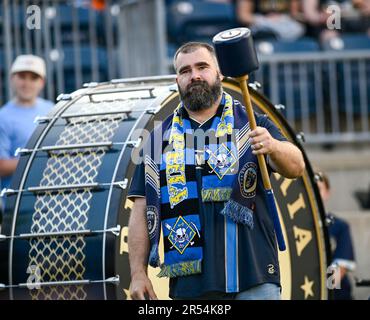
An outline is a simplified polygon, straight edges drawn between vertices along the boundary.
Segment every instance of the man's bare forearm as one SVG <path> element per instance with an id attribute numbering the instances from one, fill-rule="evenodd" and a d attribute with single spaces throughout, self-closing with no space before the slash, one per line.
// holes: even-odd
<path id="1" fill-rule="evenodd" d="M 129 259 L 131 272 L 131 276 L 139 272 L 147 272 L 147 268 L 150 245 L 148 233 L 146 217 L 145 218 L 146 206 L 146 199 L 139 197 L 135 199 L 133 209 L 132 209 L 129 222 L 128 242 L 129 254 Z"/>
<path id="2" fill-rule="evenodd" d="M 18 159 L 14 159 L 16 158 L 12 159 L 0 159 L 0 177 L 4 177 L 12 175 L 15 171 L 18 163 Z"/>
<path id="3" fill-rule="evenodd" d="M 276 171 L 282 175 L 287 178 L 296 178 L 302 175 L 305 168 L 305 164 L 302 153 L 296 146 L 289 142 L 284 142 L 276 140 L 276 145 L 273 152 L 269 154 L 272 166 Z"/>
<path id="4" fill-rule="evenodd" d="M 281 141 L 274 139 L 266 128 L 257 126 L 258 127 L 249 133 L 252 151 L 253 154 L 258 155 L 267 155 L 269 158 L 269 162 L 272 168 L 282 175 L 287 178 L 295 178 L 300 176 L 304 173 L 305 165 L 303 155 L 299 148 L 287 141 Z"/>

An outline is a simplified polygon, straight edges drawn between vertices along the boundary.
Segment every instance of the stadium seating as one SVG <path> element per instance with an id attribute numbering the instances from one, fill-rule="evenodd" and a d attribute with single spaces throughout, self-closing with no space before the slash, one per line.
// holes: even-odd
<path id="1" fill-rule="evenodd" d="M 336 37 L 331 39 L 325 43 L 323 45 L 323 50 L 328 51 L 332 51 L 355 50 L 369 50 L 370 48 L 370 37 L 364 34 L 346 34 L 339 37 Z"/>
<path id="2" fill-rule="evenodd" d="M 277 72 L 278 80 L 276 84 L 278 88 L 278 93 L 279 101 L 272 101 L 276 104 L 279 103 L 286 106 L 285 110 L 281 110 L 285 116 L 299 117 L 304 116 L 308 116 L 316 112 L 315 105 L 315 85 L 314 72 L 314 67 L 312 63 L 305 63 L 300 66 L 299 62 L 291 64 L 290 74 L 289 78 L 283 63 L 277 64 Z M 257 52 L 260 57 L 277 54 L 291 55 L 294 58 L 297 54 L 318 52 L 320 49 L 318 44 L 315 40 L 308 38 L 304 38 L 299 40 L 291 42 L 286 42 L 274 40 L 265 40 L 256 42 L 256 48 Z M 270 65 L 265 65 L 259 70 L 263 77 L 263 91 L 268 97 L 273 98 L 272 86 L 269 80 L 272 71 Z M 308 101 L 306 110 L 303 109 L 302 101 Z M 300 77 L 302 69 L 306 71 L 306 77 Z M 306 96 L 302 96 L 306 93 Z"/>
<path id="3" fill-rule="evenodd" d="M 365 84 L 366 93 L 368 98 L 370 97 L 370 62 L 368 59 L 364 64 L 365 70 L 361 70 L 358 63 L 354 61 L 346 60 L 344 61 L 336 62 L 336 69 L 338 98 L 339 110 L 344 113 L 345 113 L 351 100 L 353 105 L 352 110 L 354 116 L 361 114 L 361 92 L 360 73 L 366 74 L 363 80 Z M 356 51 L 360 52 L 363 50 L 370 50 L 370 37 L 364 34 L 347 34 L 339 37 L 333 38 L 326 42 L 321 48 L 326 52 L 330 52 L 334 54 L 337 52 L 341 52 Z M 350 79 L 352 83 L 351 88 L 345 87 Z M 370 103 L 367 110 L 370 114 Z"/>
<path id="4" fill-rule="evenodd" d="M 58 12 L 58 17 L 61 30 L 62 40 L 63 44 L 69 44 L 73 42 L 73 25 L 77 23 L 77 25 L 79 32 L 79 42 L 84 43 L 88 43 L 90 40 L 89 28 L 90 20 L 90 13 L 92 13 L 92 17 L 94 17 L 95 23 L 95 32 L 97 39 L 98 44 L 104 44 L 105 41 L 104 36 L 105 35 L 104 30 L 102 13 L 87 9 L 82 7 L 74 8 L 70 5 L 63 4 L 59 4 L 57 8 Z M 52 18 L 56 20 L 56 17 Z"/>
<path id="5" fill-rule="evenodd" d="M 256 42 L 256 47 L 257 51 L 261 54 L 286 53 L 299 53 L 319 51 L 319 44 L 314 40 L 310 38 L 303 38 L 296 41 L 289 41 L 267 40 Z"/>
<path id="6" fill-rule="evenodd" d="M 169 41 L 179 44 L 187 41 L 198 40 L 198 41 L 203 40 L 210 42 L 215 34 L 221 31 L 235 26 L 235 19 L 234 6 L 230 3 L 221 3 L 209 1 L 193 0 L 173 0 L 168 4 L 166 9 L 167 19 L 167 26 Z"/>
<path id="7" fill-rule="evenodd" d="M 95 53 L 97 56 L 97 63 L 98 69 L 99 79 L 93 79 L 92 74 L 92 52 L 90 46 L 84 45 L 86 46 L 81 46 L 79 58 L 81 64 L 82 82 L 101 81 L 105 81 L 109 80 L 107 74 L 108 64 L 107 66 L 108 61 L 106 49 L 102 47 L 97 47 Z M 65 79 L 65 83 L 66 87 L 65 92 L 70 92 L 78 89 L 82 85 L 76 83 L 75 74 L 75 64 L 76 52 L 73 46 L 65 46 L 63 50 L 63 66 Z"/>

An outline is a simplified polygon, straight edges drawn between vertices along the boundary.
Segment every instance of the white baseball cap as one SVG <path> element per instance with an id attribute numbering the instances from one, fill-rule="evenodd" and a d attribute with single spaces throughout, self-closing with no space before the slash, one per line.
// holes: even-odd
<path id="1" fill-rule="evenodd" d="M 46 68 L 45 63 L 43 59 L 37 56 L 33 55 L 19 55 L 12 64 L 10 72 L 12 74 L 20 72 L 28 71 L 36 74 L 43 78 L 45 78 L 46 74 Z"/>

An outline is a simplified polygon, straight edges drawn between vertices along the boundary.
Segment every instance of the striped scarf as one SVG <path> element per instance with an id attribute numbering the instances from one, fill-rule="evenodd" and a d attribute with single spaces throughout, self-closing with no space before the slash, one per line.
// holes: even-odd
<path id="1" fill-rule="evenodd" d="M 152 153 L 145 155 L 145 184 L 147 204 L 147 219 L 151 248 L 149 258 L 149 264 L 154 267 L 161 266 L 161 271 L 158 276 L 174 277 L 200 273 L 203 254 L 202 231 L 199 214 L 199 197 L 196 178 L 197 163 L 193 145 L 194 137 L 190 122 L 187 118 L 182 117 L 182 103 L 174 111 L 173 117 L 166 118 L 161 130 L 163 140 L 162 153 L 155 158 L 155 154 L 161 148 L 155 147 L 152 133 L 151 140 Z M 251 152 L 248 136 L 249 124 L 247 116 L 241 104 L 226 93 L 223 93 L 223 105 L 222 115 L 214 117 L 211 128 L 207 132 L 204 142 L 204 163 L 202 167 L 202 187 L 200 196 L 203 202 L 225 202 L 225 206 L 221 212 L 236 223 L 241 223 L 253 228 L 253 212 L 257 181 L 257 159 Z M 163 230 L 165 255 L 164 263 L 160 264 L 158 252 L 161 225 Z M 160 165 L 156 164 L 155 159 L 160 159 Z"/>

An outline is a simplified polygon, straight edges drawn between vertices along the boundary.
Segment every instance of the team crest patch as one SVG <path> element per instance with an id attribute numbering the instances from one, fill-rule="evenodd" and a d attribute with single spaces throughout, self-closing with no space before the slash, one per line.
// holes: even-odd
<path id="1" fill-rule="evenodd" d="M 175 223 L 172 227 L 167 223 L 165 223 L 165 227 L 170 231 L 168 238 L 172 245 L 170 249 L 175 248 L 181 255 L 189 245 L 193 245 L 194 243 L 193 239 L 198 232 L 199 236 L 199 232 L 196 226 L 193 222 L 188 223 L 182 216 L 179 216 Z"/>
<path id="2" fill-rule="evenodd" d="M 148 230 L 150 239 L 151 239 L 155 236 L 157 229 L 158 231 L 159 223 L 159 217 L 157 208 L 154 206 L 148 206 L 146 211 Z"/>
<path id="3" fill-rule="evenodd" d="M 246 198 L 251 198 L 255 196 L 256 195 L 257 177 L 257 165 L 253 162 L 247 162 L 243 167 L 240 172 L 238 178 L 238 180 L 242 196 Z"/>
<path id="4" fill-rule="evenodd" d="M 209 153 L 209 158 L 207 162 L 211 169 L 212 169 L 210 173 L 215 172 L 219 179 L 221 179 L 228 173 L 232 173 L 234 169 L 233 167 L 237 161 L 237 159 L 230 149 L 228 149 L 225 144 L 222 144 L 216 151 L 215 153 L 211 152 L 209 149 L 205 150 Z"/>

